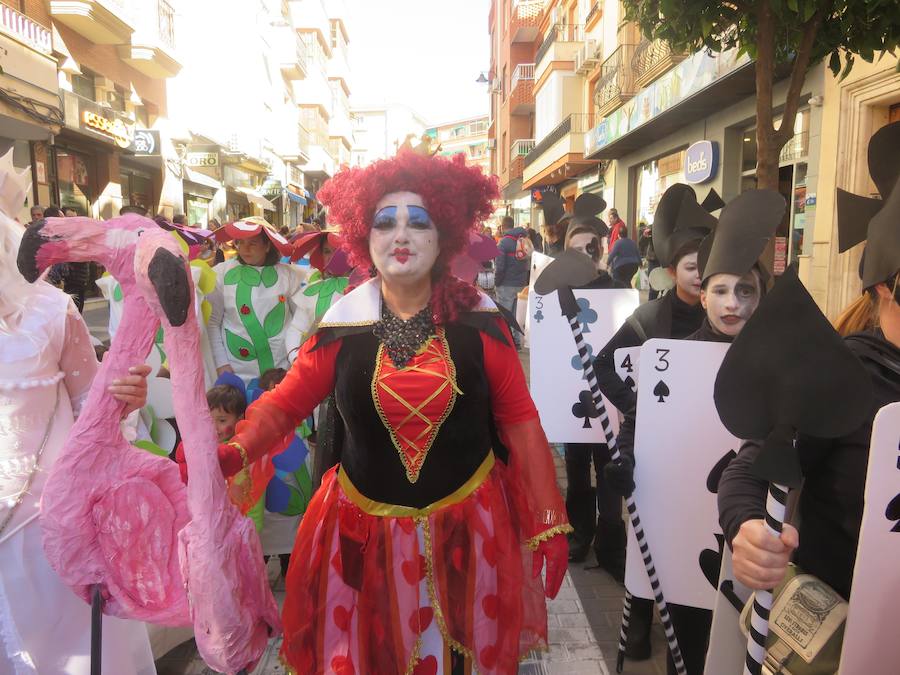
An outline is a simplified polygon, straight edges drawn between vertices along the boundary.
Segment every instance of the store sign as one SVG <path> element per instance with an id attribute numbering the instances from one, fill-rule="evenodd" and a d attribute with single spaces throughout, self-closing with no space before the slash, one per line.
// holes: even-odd
<path id="1" fill-rule="evenodd" d="M 703 49 L 681 62 L 665 74 L 643 89 L 635 96 L 602 120 L 599 125 L 584 134 L 586 158 L 706 88 L 715 82 L 729 75 L 750 62 L 750 58 L 745 54 L 739 56 L 737 48 L 710 55 Z"/>
<path id="2" fill-rule="evenodd" d="M 132 151 L 135 155 L 148 156 L 160 155 L 160 138 L 159 131 L 143 129 L 135 129 L 132 142 L 128 149 Z"/>
<path id="3" fill-rule="evenodd" d="M 686 182 L 690 184 L 701 184 L 712 180 L 715 176 L 718 169 L 719 155 L 718 142 L 706 140 L 697 142 L 688 147 L 684 156 L 684 173 Z"/>
<path id="4" fill-rule="evenodd" d="M 132 143 L 134 135 L 133 127 L 130 128 L 121 118 L 116 117 L 111 119 L 98 110 L 86 109 L 81 112 L 81 121 L 82 127 L 111 139 L 121 148 L 128 148 Z"/>
<path id="5" fill-rule="evenodd" d="M 0 4 L 0 32 L 5 34 L 41 53 L 52 56 L 52 36 L 50 30 L 4 4 Z"/>
<path id="6" fill-rule="evenodd" d="M 531 190 L 531 200 L 533 204 L 542 204 L 544 193 L 554 193 L 558 194 L 558 188 L 554 185 L 547 186 L 537 187 Z"/>
<path id="7" fill-rule="evenodd" d="M 217 149 L 210 149 L 208 150 L 190 150 L 186 153 L 185 160 L 186 165 L 190 167 L 219 167 L 219 153 Z"/>

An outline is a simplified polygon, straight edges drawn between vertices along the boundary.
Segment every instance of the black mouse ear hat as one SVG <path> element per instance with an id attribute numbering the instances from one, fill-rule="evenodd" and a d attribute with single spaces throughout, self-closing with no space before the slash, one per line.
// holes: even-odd
<path id="1" fill-rule="evenodd" d="M 543 269 L 535 282 L 534 287 L 535 292 L 540 295 L 546 295 L 562 288 L 578 288 L 584 286 L 594 280 L 597 276 L 597 270 L 591 259 L 583 253 L 573 249 L 568 249 L 558 256 Z"/>
<path id="2" fill-rule="evenodd" d="M 792 265 L 783 274 L 735 339 L 725 356 L 715 382 L 714 399 L 721 421 L 730 432 L 741 439 L 765 439 L 753 471 L 766 480 L 791 487 L 799 485 L 801 477 L 800 464 L 793 441 L 797 433 L 822 438 L 833 438 L 848 434 L 864 423 L 872 408 L 872 390 L 871 379 L 862 364 L 835 331 L 798 278 L 796 266 Z"/>
<path id="3" fill-rule="evenodd" d="M 693 188 L 686 184 L 676 183 L 668 188 L 661 197 L 654 216 L 652 231 L 653 246 L 661 266 L 667 267 L 672 265 L 674 255 L 683 245 L 692 240 L 702 240 L 716 227 L 717 219 L 697 201 L 697 197 Z M 714 206 L 722 200 L 710 199 L 708 205 Z"/>
<path id="4" fill-rule="evenodd" d="M 857 195 L 837 188 L 838 239 L 839 251 L 843 252 L 863 241 L 867 241 L 865 258 L 861 265 L 861 276 L 864 288 L 869 288 L 888 279 L 900 269 L 900 122 L 895 122 L 880 129 L 872 136 L 868 148 L 868 166 L 870 175 L 880 195 L 880 199 Z"/>
<path id="5" fill-rule="evenodd" d="M 726 205 L 722 211 L 715 231 L 706 237 L 702 243 L 698 258 L 703 281 L 716 274 L 730 274 L 742 276 L 750 271 L 759 259 L 782 220 L 786 207 L 786 201 L 778 191 L 754 189 L 746 191 Z"/>

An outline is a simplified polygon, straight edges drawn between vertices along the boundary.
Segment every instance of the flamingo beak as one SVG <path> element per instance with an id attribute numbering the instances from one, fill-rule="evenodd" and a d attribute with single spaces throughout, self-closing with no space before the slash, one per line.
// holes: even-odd
<path id="1" fill-rule="evenodd" d="M 164 248 L 160 248 L 154 254 L 148 266 L 148 277 L 153 285 L 162 308 L 170 324 L 176 327 L 183 325 L 187 318 L 191 303 L 191 286 L 183 259 Z"/>
<path id="2" fill-rule="evenodd" d="M 42 247 L 52 240 L 41 233 L 47 221 L 43 219 L 27 227 L 21 241 L 17 258 L 17 266 L 21 274 L 29 283 L 33 283 L 38 279 L 44 268 L 38 264 L 38 258 Z"/>

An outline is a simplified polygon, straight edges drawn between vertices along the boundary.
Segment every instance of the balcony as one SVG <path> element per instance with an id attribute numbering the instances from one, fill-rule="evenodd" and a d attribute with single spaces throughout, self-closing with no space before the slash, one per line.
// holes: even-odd
<path id="1" fill-rule="evenodd" d="M 632 68 L 632 60 L 635 50 L 635 44 L 620 44 L 601 66 L 601 74 L 594 93 L 596 112 L 599 116 L 604 117 L 633 97 L 638 90 Z"/>
<path id="2" fill-rule="evenodd" d="M 509 28 L 512 43 L 525 42 L 534 42 L 539 34 L 539 24 L 544 2 L 540 0 L 515 0 L 512 9 Z"/>
<path id="3" fill-rule="evenodd" d="M 308 77 L 301 82 L 294 82 L 294 95 L 296 103 L 302 106 L 318 106 L 325 115 L 330 116 L 332 104 L 332 91 L 330 85 L 321 72 L 316 69 L 314 70 L 308 70 Z"/>
<path id="4" fill-rule="evenodd" d="M 283 159 L 290 161 L 297 165 L 302 165 L 309 161 L 310 145 L 310 133 L 303 125 L 298 123 L 296 127 L 297 131 L 296 135 L 288 139 L 284 147 L 280 153 Z"/>
<path id="5" fill-rule="evenodd" d="M 348 143 L 352 144 L 353 140 L 353 129 L 352 124 L 349 118 L 346 114 L 335 114 L 328 123 L 328 134 L 331 139 L 345 139 Z"/>
<path id="6" fill-rule="evenodd" d="M 326 13 L 322 2 L 318 0 L 291 0 L 289 4 L 290 16 L 290 23 L 303 32 L 314 32 L 321 43 L 326 54 L 330 56 L 330 45 L 331 23 Z"/>
<path id="7" fill-rule="evenodd" d="M 600 62 L 602 57 L 602 44 L 597 40 L 590 39 L 585 42 L 575 55 L 575 70 L 577 74 L 586 75 L 592 71 Z"/>
<path id="8" fill-rule="evenodd" d="M 575 113 L 568 116 L 538 142 L 534 146 L 525 157 L 523 163 L 523 187 L 528 188 L 536 184 L 544 182 L 558 183 L 581 173 L 586 167 L 596 162 L 584 159 L 584 134 L 591 126 L 591 114 Z"/>
<path id="9" fill-rule="evenodd" d="M 130 43 L 134 27 L 122 0 L 50 0 L 50 14 L 54 21 L 59 21 L 95 44 L 115 44 Z"/>
<path id="10" fill-rule="evenodd" d="M 523 175 L 525 157 L 531 152 L 535 146 L 535 139 L 520 139 L 514 141 L 510 151 L 510 166 L 509 177 L 510 181 L 514 179 L 521 179 Z"/>
<path id="11" fill-rule="evenodd" d="M 660 40 L 651 41 L 644 39 L 635 49 L 631 62 L 631 68 L 634 74 L 636 88 L 644 88 L 678 63 L 685 59 L 688 55 L 674 53 L 666 43 Z"/>
<path id="12" fill-rule="evenodd" d="M 290 27 L 278 28 L 274 36 L 274 48 L 275 56 L 280 64 L 282 76 L 289 81 L 298 81 L 306 78 L 308 57 L 305 43 L 301 39 L 297 33 Z"/>
<path id="13" fill-rule="evenodd" d="M 557 24 L 551 27 L 537 51 L 535 56 L 536 70 L 536 79 L 540 80 L 544 70 L 548 64 L 554 61 L 574 61 L 576 54 L 580 48 L 583 40 L 583 26 L 574 24 Z"/>
<path id="14" fill-rule="evenodd" d="M 327 66 L 327 76 L 329 80 L 340 80 L 346 94 L 349 94 L 350 70 L 346 57 L 343 50 L 334 50 L 332 56 L 328 61 Z"/>
<path id="15" fill-rule="evenodd" d="M 589 30 L 597 24 L 602 16 L 602 5 L 599 1 L 595 0 L 590 9 L 585 19 L 586 30 Z"/>
<path id="16" fill-rule="evenodd" d="M 174 77 L 181 69 L 181 64 L 177 59 L 175 49 L 175 9 L 165 0 L 134 3 L 136 29 L 129 44 L 120 45 L 116 48 L 120 58 L 137 70 L 150 77 L 160 79 Z"/>
<path id="17" fill-rule="evenodd" d="M 510 115 L 525 115 L 533 113 L 535 109 L 534 90 L 534 76 L 535 64 L 519 64 L 514 68 L 510 86 L 509 105 Z"/>

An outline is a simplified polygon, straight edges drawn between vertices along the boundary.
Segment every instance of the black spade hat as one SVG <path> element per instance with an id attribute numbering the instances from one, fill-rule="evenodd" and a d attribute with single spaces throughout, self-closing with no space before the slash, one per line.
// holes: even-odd
<path id="1" fill-rule="evenodd" d="M 837 188 L 838 241 L 839 251 L 843 252 L 864 241 L 868 241 L 866 254 L 859 267 L 864 289 L 889 279 L 900 267 L 900 186 L 900 122 L 896 122 L 879 129 L 871 138 L 868 148 L 868 164 L 869 172 L 882 199 L 860 196 Z"/>
<path id="2" fill-rule="evenodd" d="M 574 213 L 571 218 L 568 226 L 568 230 L 580 226 L 582 227 L 587 226 L 593 229 L 597 234 L 601 238 L 609 234 L 609 227 L 597 216 L 605 210 L 607 206 L 606 202 L 600 195 L 589 193 L 583 193 L 575 200 L 574 207 Z"/>
<path id="3" fill-rule="evenodd" d="M 765 439 L 753 471 L 766 480 L 791 487 L 799 485 L 802 475 L 793 439 L 797 433 L 824 438 L 832 438 L 848 434 L 864 423 L 872 408 L 872 388 L 870 378 L 863 366 L 832 327 L 798 278 L 796 264 L 787 269 L 732 343 L 720 367 L 714 387 L 714 400 L 722 422 L 729 432 L 742 439 Z"/>
<path id="4" fill-rule="evenodd" d="M 542 191 L 540 204 L 544 217 L 544 221 L 547 226 L 552 226 L 558 224 L 565 215 L 564 202 L 556 192 Z"/>
<path id="5" fill-rule="evenodd" d="M 724 273 L 741 276 L 749 272 L 762 254 L 782 219 L 786 206 L 785 198 L 775 190 L 754 189 L 746 191 L 726 205 L 722 211 L 716 229 L 703 240 L 699 257 L 702 278 L 705 282 L 711 275 Z"/>
<path id="6" fill-rule="evenodd" d="M 667 267 L 672 264 L 672 258 L 681 246 L 692 240 L 703 240 L 716 226 L 717 220 L 703 205 L 709 206 L 713 210 L 722 206 L 717 194 L 708 195 L 703 204 L 698 203 L 696 194 L 693 188 L 686 184 L 676 183 L 668 188 L 661 197 L 655 213 L 652 229 L 652 241 L 660 266 Z"/>
<path id="7" fill-rule="evenodd" d="M 584 286 L 597 278 L 597 271 L 592 259 L 577 250 L 569 249 L 559 255 L 543 269 L 534 284 L 534 289 L 537 294 L 546 295 L 562 288 L 576 288 Z"/>

